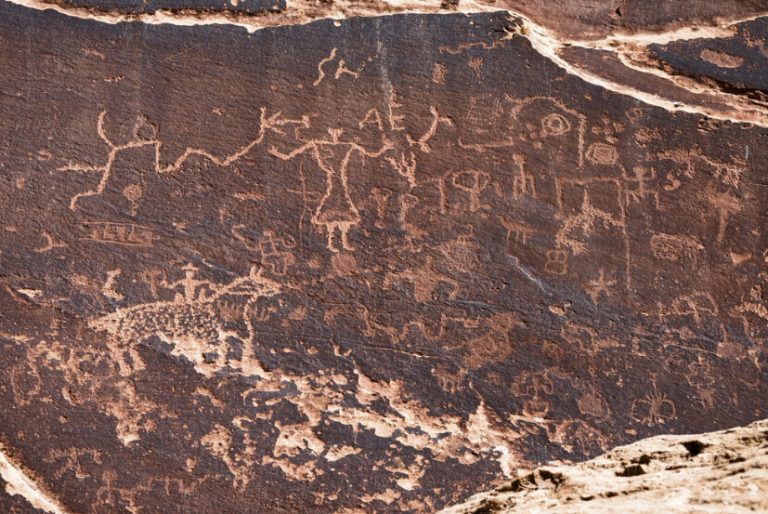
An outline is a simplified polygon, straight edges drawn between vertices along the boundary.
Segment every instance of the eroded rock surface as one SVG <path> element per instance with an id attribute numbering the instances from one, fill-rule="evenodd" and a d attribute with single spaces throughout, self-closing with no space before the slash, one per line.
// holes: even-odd
<path id="1" fill-rule="evenodd" d="M 691 513 L 747 513 L 768 511 L 768 419 L 742 428 L 696 435 L 660 436 L 615 449 L 593 460 L 579 464 L 542 467 L 491 492 L 477 495 L 464 504 L 443 510 L 441 514 L 542 513 L 597 513 L 658 512 L 686 514 Z"/>
<path id="2" fill-rule="evenodd" d="M 125 12 L 18 0 L 0 4 L 0 90 L 0 167 L 2 216 L 0 246 L 0 438 L 10 465 L 1 502 L 23 509 L 19 497 L 35 496 L 48 512 L 432 512 L 551 459 L 584 460 L 619 444 L 662 433 L 714 430 L 768 416 L 768 261 L 765 108 L 759 95 L 696 89 L 659 64 L 655 51 L 684 52 L 672 42 L 694 44 L 690 31 L 649 22 L 643 30 L 670 30 L 652 38 L 614 37 L 575 42 L 526 17 L 491 6 L 421 4 L 422 13 L 396 13 L 411 6 L 392 5 L 379 17 L 374 4 L 349 8 L 364 17 L 312 20 L 304 12 L 224 13 L 205 10 Z M 743 35 L 743 21 L 700 31 L 700 44 Z M 721 15 L 729 20 L 745 14 L 724 4 Z M 754 92 L 767 87 L 744 68 Z M 595 64 L 595 54 L 609 54 L 613 66 Z M 487 12 L 428 14 L 462 8 Z M 320 5 L 319 18 L 337 11 Z"/>
<path id="3" fill-rule="evenodd" d="M 618 32 L 632 33 L 652 31 L 667 31 L 682 27 L 707 28 L 762 15 L 768 10 L 768 3 L 764 0 L 677 0 L 673 2 L 656 2 L 651 5 L 645 0 L 368 0 L 230 0 L 11 0 L 18 3 L 40 6 L 58 6 L 91 14 L 132 15 L 162 12 L 171 16 L 178 15 L 196 16 L 200 21 L 217 13 L 238 16 L 256 14 L 262 17 L 270 13 L 280 13 L 266 23 L 292 23 L 302 18 L 306 21 L 323 17 L 342 17 L 365 12 L 372 16 L 407 11 L 449 11 L 506 10 L 528 16 L 534 21 L 555 31 L 563 38 L 580 39 L 596 39 Z"/>

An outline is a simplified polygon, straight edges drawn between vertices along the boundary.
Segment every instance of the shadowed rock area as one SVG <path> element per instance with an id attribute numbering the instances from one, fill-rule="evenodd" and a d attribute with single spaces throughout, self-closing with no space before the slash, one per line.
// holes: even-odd
<path id="1" fill-rule="evenodd" d="M 0 124 L 0 450 L 0 510 L 55 513 L 434 512 L 552 460 L 581 461 L 644 437 L 722 429 L 768 416 L 768 207 L 765 90 L 756 38 L 766 19 L 746 21 L 763 3 L 702 3 L 701 10 L 631 16 L 640 3 L 622 5 L 629 24 L 575 39 L 514 6 L 452 5 L 370 5 L 322 6 L 312 16 L 288 3 L 282 12 L 225 14 L 213 4 L 185 9 L 117 3 L 93 6 L 0 0 Z"/>
<path id="2" fill-rule="evenodd" d="M 489 493 L 479 494 L 464 504 L 443 510 L 441 514 L 568 513 L 624 513 L 628 512 L 705 513 L 731 513 L 764 512 L 768 509 L 768 422 L 764 420 L 745 427 L 691 436 L 659 436 L 615 449 L 595 459 L 579 464 L 542 467 Z"/>

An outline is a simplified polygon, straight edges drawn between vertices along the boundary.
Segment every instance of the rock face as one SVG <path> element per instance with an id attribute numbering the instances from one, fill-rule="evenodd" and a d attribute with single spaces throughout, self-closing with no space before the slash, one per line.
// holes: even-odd
<path id="1" fill-rule="evenodd" d="M 693 436 L 658 436 L 616 449 L 588 462 L 571 465 L 546 466 L 488 493 L 480 494 L 463 504 L 443 510 L 441 514 L 568 513 L 594 513 L 658 512 L 686 514 L 691 512 L 714 513 L 768 512 L 768 419 L 745 427 Z"/>
<path id="2" fill-rule="evenodd" d="M 4 0 L 0 2 L 0 180 L 0 439 L 2 450 L 0 510 L 11 512 L 433 512 L 551 459 L 583 460 L 644 436 L 721 429 L 768 416 L 768 190 L 766 136 L 763 2 L 703 2 L 700 9 L 643 11 L 643 2 L 624 2 L 603 18 L 606 2 L 554 3 L 581 14 L 572 28 L 550 13 L 552 2 L 471 3 L 218 3 Z"/>

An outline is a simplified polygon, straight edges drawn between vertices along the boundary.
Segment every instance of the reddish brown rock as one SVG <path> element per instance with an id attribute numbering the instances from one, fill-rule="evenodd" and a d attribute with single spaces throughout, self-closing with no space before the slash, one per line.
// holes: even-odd
<path id="1" fill-rule="evenodd" d="M 696 432 L 747 423 L 767 415 L 768 253 L 764 106 L 753 96 L 709 90 L 703 100 L 656 60 L 665 58 L 653 42 L 621 39 L 604 66 L 592 56 L 609 48 L 611 39 L 571 44 L 530 20 L 505 12 L 373 16 L 376 5 L 348 8 L 370 16 L 299 24 L 315 16 L 295 10 L 261 15 L 95 9 L 1 2 L 0 17 L 2 115 L 0 301 L 0 439 L 13 465 L 59 512 L 433 512 L 546 460 L 586 460 L 618 444 L 661 433 Z M 9 486 L 0 501 L 23 505 L 5 474 Z M 679 51 L 665 34 L 664 52 Z M 642 27 L 661 30 L 663 17 Z M 654 74 L 653 88 L 636 74 Z M 736 25 L 717 37 L 735 37 Z"/>
<path id="2" fill-rule="evenodd" d="M 584 1 L 564 0 L 505 0 L 505 6 L 514 11 L 523 12 L 539 23 L 555 30 L 565 37 L 577 39 L 592 39 L 606 36 L 615 32 L 631 33 L 672 30 L 683 27 L 705 28 L 718 26 L 731 21 L 765 15 L 768 5 L 764 0 L 681 0 L 673 2 L 656 2 L 652 4 L 642 0 L 588 0 Z"/>

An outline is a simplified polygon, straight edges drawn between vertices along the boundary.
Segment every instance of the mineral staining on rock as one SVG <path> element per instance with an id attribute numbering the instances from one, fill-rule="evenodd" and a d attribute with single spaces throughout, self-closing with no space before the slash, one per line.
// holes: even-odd
<path id="1" fill-rule="evenodd" d="M 721 428 L 765 416 L 768 260 L 765 128 L 726 121 L 729 110 L 690 103 L 682 113 L 630 98 L 627 87 L 589 75 L 592 46 L 579 62 L 561 46 L 548 55 L 542 31 L 507 13 L 366 17 L 243 31 L 241 17 L 219 25 L 143 22 L 150 11 L 110 24 L 80 9 L 75 16 L 0 2 L 0 38 L 4 51 L 2 85 L 2 206 L 0 317 L 2 441 L 14 463 L 62 512 L 432 512 L 549 459 L 587 459 L 615 445 L 653 434 Z M 736 118 L 758 120 L 760 105 Z M 10 494 L 0 505 L 17 505 Z"/>
<path id="2" fill-rule="evenodd" d="M 649 512 L 689 513 L 758 512 L 768 510 L 768 421 L 760 421 L 745 427 L 698 435 L 659 436 L 614 449 L 598 458 L 580 464 L 544 466 L 491 492 L 478 494 L 466 503 L 443 510 L 442 514 L 499 513 L 602 513 Z"/>

